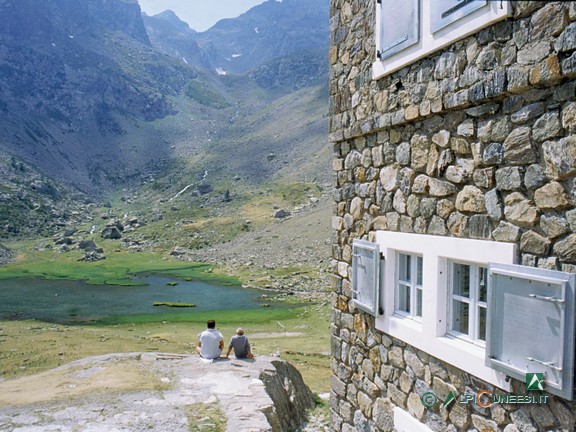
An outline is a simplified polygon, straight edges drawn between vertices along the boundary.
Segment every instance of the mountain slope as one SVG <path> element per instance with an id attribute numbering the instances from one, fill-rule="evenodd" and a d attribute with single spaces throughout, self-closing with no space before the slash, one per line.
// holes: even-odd
<path id="1" fill-rule="evenodd" d="M 69 0 L 56 0 L 49 3 L 38 0 L 25 0 L 18 2 L 0 2 L 0 14 L 6 25 L 0 26 L 0 38 L 3 54 L 0 58 L 0 149 L 27 160 L 48 174 L 91 192 L 115 182 L 117 178 L 131 174 L 159 152 L 153 139 L 140 143 L 140 154 L 137 158 L 122 148 L 127 132 L 125 122 L 134 125 L 173 114 L 177 111 L 168 96 L 177 94 L 197 74 L 192 69 L 151 49 L 142 21 L 138 4 L 125 0 L 87 0 L 79 5 Z"/>
<path id="2" fill-rule="evenodd" d="M 0 178 L 0 191 L 6 207 L 0 208 L 0 238 L 46 232 L 76 220 L 67 216 L 74 205 L 59 198 L 70 195 L 70 188 L 82 191 L 93 199 L 108 200 L 120 196 L 123 187 L 139 195 L 138 188 L 152 186 L 159 198 L 172 196 L 206 172 L 214 190 L 201 205 L 211 205 L 234 178 L 234 190 L 243 195 L 267 188 L 267 181 L 294 182 L 316 180 L 322 183 L 328 179 L 328 153 L 326 139 L 327 92 L 325 87 L 327 68 L 324 47 L 328 41 L 327 21 L 323 40 L 316 40 L 317 26 L 303 26 L 299 0 L 270 1 L 238 18 L 244 25 L 228 20 L 220 23 L 211 44 L 207 34 L 202 34 L 203 48 L 193 39 L 199 36 L 171 12 L 154 17 L 143 16 L 134 0 L 84 0 L 80 6 L 73 0 L 23 0 L 19 2 L 0 0 L 0 13 L 5 26 L 0 26 L 0 153 L 5 156 L 4 165 L 14 181 Z M 263 28 L 280 19 L 279 28 L 288 28 L 292 12 L 295 20 L 291 27 L 305 33 L 286 32 L 283 36 L 266 37 L 258 42 L 264 55 L 250 60 L 252 67 L 247 73 L 222 75 L 214 74 L 211 52 L 234 41 L 236 30 L 227 36 L 226 25 L 245 33 L 246 23 L 257 19 Z M 33 188 L 38 178 L 60 191 L 55 198 Z M 28 224 L 29 209 L 45 199 L 46 212 Z M 22 161 L 28 174 L 23 175 L 10 164 L 10 160 Z M 249 36 L 241 38 L 244 45 L 250 52 L 252 42 Z M 301 39 L 306 39 L 309 44 L 304 51 Z M 48 223 L 50 212 L 54 213 L 54 223 Z M 20 220 L 17 226 L 10 224 L 10 220 Z M 278 12 L 284 3 L 291 7 Z"/>

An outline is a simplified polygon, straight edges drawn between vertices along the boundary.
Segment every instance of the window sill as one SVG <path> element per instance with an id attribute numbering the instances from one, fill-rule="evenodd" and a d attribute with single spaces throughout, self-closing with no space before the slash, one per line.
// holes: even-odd
<path id="1" fill-rule="evenodd" d="M 423 326 L 413 320 L 393 315 L 378 318 L 376 322 L 376 328 L 381 331 L 431 355 L 446 363 L 473 375 L 482 380 L 510 392 L 510 383 L 506 381 L 506 375 L 485 366 L 485 348 L 463 340 L 449 336 L 433 336 L 424 332 Z"/>

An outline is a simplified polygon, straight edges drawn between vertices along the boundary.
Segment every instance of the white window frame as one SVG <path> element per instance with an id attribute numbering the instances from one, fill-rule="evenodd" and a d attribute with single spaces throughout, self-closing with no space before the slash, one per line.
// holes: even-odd
<path id="1" fill-rule="evenodd" d="M 395 313 L 401 316 L 407 317 L 421 322 L 422 314 L 418 315 L 418 310 L 422 311 L 423 287 L 422 280 L 418 280 L 420 270 L 420 278 L 423 279 L 423 259 L 422 255 L 407 253 L 398 250 L 396 258 L 397 265 L 396 268 L 396 283 L 395 306 Z M 401 255 L 410 258 L 410 271 L 409 280 L 402 279 L 400 274 L 401 268 Z M 401 310 L 400 305 L 401 289 L 407 289 L 409 293 L 410 299 L 408 307 L 409 311 Z M 422 291 L 422 296 L 418 297 L 418 291 Z M 418 262 L 421 258 L 422 263 Z"/>
<path id="2" fill-rule="evenodd" d="M 382 60 L 377 57 L 377 53 L 381 50 L 381 26 L 383 10 L 383 4 L 377 0 L 374 0 L 376 9 L 375 37 L 376 43 L 375 61 L 372 66 L 373 74 L 373 79 L 379 79 L 423 58 L 434 52 L 439 50 L 486 27 L 511 16 L 512 10 L 509 0 L 495 1 L 488 1 L 486 5 L 447 24 L 437 31 L 432 32 L 432 9 L 431 0 L 420 0 L 419 37 L 417 42 Z M 402 7 L 399 3 L 395 7 Z"/>
<path id="3" fill-rule="evenodd" d="M 485 365 L 485 348 L 452 336 L 448 332 L 448 291 L 449 266 L 450 260 L 475 263 L 487 267 L 489 262 L 497 262 L 505 264 L 514 264 L 517 256 L 517 244 L 499 242 L 385 231 L 376 231 L 376 241 L 385 259 L 383 277 L 381 277 L 381 295 L 384 314 L 376 318 L 376 328 L 429 354 L 502 389 L 510 391 L 510 383 L 506 381 L 506 375 Z M 423 256 L 423 314 L 421 322 L 395 314 L 396 275 L 397 255 L 399 251 Z"/>
<path id="4" fill-rule="evenodd" d="M 486 340 L 480 338 L 480 317 L 479 310 L 483 308 L 487 318 L 487 296 L 488 274 L 488 267 L 477 263 L 464 262 L 460 260 L 449 260 L 449 274 L 448 317 L 448 321 L 447 334 L 478 345 L 484 347 L 486 346 Z M 467 266 L 469 269 L 469 296 L 467 297 L 454 294 L 455 280 L 455 265 Z M 455 319 L 454 306 L 455 301 L 466 304 L 468 304 L 469 313 L 469 317 L 467 325 L 468 329 L 468 333 L 463 333 L 454 329 L 454 321 Z M 480 300 L 480 285 L 482 268 L 484 271 L 484 281 L 486 288 L 486 301 Z"/>

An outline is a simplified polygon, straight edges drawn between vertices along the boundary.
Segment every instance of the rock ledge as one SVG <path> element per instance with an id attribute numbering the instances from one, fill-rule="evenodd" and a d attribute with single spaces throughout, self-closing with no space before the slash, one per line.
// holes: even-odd
<path id="1" fill-rule="evenodd" d="M 34 376 L 0 382 L 0 431 L 24 432 L 44 430 L 106 432 L 165 430 L 176 432 L 191 430 L 187 413 L 191 406 L 199 404 L 216 405 L 227 418 L 226 431 L 245 432 L 269 431 L 278 432 L 297 429 L 305 420 L 305 411 L 314 406 L 313 394 L 304 383 L 300 374 L 291 364 L 276 357 L 260 356 L 253 360 L 221 360 L 211 363 L 197 357 L 178 354 L 132 353 L 116 354 L 86 358 Z"/>

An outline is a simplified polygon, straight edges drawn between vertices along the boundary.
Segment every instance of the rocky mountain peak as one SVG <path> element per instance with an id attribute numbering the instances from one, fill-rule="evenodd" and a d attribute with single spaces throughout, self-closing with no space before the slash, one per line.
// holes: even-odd
<path id="1" fill-rule="evenodd" d="M 73 0 L 52 0 L 48 2 L 44 0 L 2 0 L 0 4 L 0 14 L 2 18 L 3 24 L 0 28 L 0 35 L 4 38 L 10 38 L 22 40 L 50 41 L 54 44 L 58 40 L 82 37 L 94 37 L 102 33 L 102 29 L 114 32 L 120 32 L 144 44 L 149 45 L 149 40 L 140 15 L 140 7 L 136 0 L 84 0 L 80 2 Z"/>
<path id="2" fill-rule="evenodd" d="M 183 33 L 194 32 L 189 26 L 186 22 L 182 21 L 172 10 L 167 10 L 153 16 L 156 18 L 158 18 L 168 23 L 178 31 Z"/>

